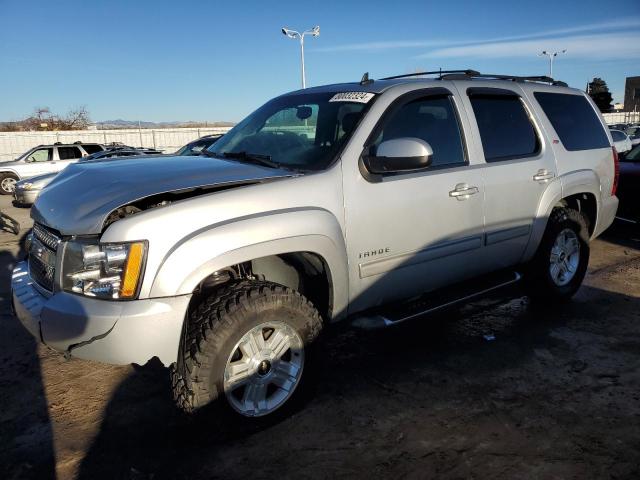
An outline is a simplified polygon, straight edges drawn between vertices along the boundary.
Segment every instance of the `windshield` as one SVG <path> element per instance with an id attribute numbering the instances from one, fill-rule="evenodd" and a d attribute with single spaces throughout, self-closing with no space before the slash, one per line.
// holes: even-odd
<path id="1" fill-rule="evenodd" d="M 267 103 L 246 118 L 210 147 L 207 151 L 220 157 L 246 158 L 252 156 L 261 156 L 282 167 L 305 170 L 321 170 L 328 167 L 355 128 L 364 112 L 367 104 L 349 100 L 347 95 L 338 96 L 333 93 L 312 93 L 281 96 Z M 247 154 L 242 156 L 232 154 Z M 368 99 L 374 95 L 369 94 Z"/>

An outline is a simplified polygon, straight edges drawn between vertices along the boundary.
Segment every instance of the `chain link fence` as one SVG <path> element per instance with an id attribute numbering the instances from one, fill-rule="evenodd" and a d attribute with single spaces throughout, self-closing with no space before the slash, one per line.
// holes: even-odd
<path id="1" fill-rule="evenodd" d="M 204 127 L 200 128 L 139 129 L 87 130 L 47 132 L 0 132 L 0 160 L 12 160 L 32 148 L 39 145 L 53 144 L 57 142 L 66 143 L 73 143 L 79 141 L 89 143 L 109 144 L 115 142 L 131 146 L 153 148 L 160 150 L 164 153 L 172 153 L 187 143 L 205 135 L 224 134 L 232 127 Z"/>

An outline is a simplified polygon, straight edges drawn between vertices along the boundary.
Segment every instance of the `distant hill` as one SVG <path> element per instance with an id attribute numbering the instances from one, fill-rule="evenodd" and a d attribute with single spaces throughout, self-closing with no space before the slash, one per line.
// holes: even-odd
<path id="1" fill-rule="evenodd" d="M 209 127 L 226 127 L 236 125 L 232 122 L 226 122 L 222 121 L 212 122 L 197 122 L 193 121 L 181 122 L 177 121 L 163 122 L 154 122 L 131 120 L 115 119 L 117 120 L 110 120 L 95 122 L 95 125 L 100 129 L 138 128 L 138 126 L 145 129 L 156 128 L 166 128 Z"/>

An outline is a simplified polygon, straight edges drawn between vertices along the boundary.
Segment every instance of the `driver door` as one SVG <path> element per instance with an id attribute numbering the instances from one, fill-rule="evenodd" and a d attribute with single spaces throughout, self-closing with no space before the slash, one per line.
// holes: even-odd
<path id="1" fill-rule="evenodd" d="M 484 187 L 481 170 L 470 164 L 462 132 L 464 117 L 458 114 L 458 105 L 451 92 L 438 88 L 411 92 L 393 102 L 382 116 L 383 120 L 374 129 L 364 154 L 374 153 L 380 142 L 401 138 L 417 138 L 428 143 L 433 150 L 432 165 L 419 171 L 369 176 L 356 161 L 343 166 L 347 245 L 350 268 L 350 313 L 423 293 L 473 276 L 484 271 L 483 263 L 480 259 L 483 246 L 483 207 Z"/>
<path id="2" fill-rule="evenodd" d="M 23 178 L 28 178 L 49 172 L 53 161 L 53 148 L 49 147 L 36 149 L 24 159 L 25 164 L 21 166 L 18 173 Z"/>

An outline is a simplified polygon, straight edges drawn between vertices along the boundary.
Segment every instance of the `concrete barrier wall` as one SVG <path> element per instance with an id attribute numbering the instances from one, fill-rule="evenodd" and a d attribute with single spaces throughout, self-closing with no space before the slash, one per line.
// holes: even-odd
<path id="1" fill-rule="evenodd" d="M 0 160 L 12 160 L 33 147 L 43 144 L 52 144 L 56 142 L 71 143 L 78 141 L 106 144 L 114 142 L 119 142 L 130 146 L 155 148 L 161 150 L 165 153 L 171 153 L 187 143 L 205 135 L 226 133 L 231 127 L 210 127 L 208 128 L 140 129 L 88 130 L 48 132 L 0 132 Z"/>
<path id="2" fill-rule="evenodd" d="M 607 124 L 624 123 L 640 122 L 640 112 L 614 112 L 612 113 L 604 113 L 603 116 Z"/>

